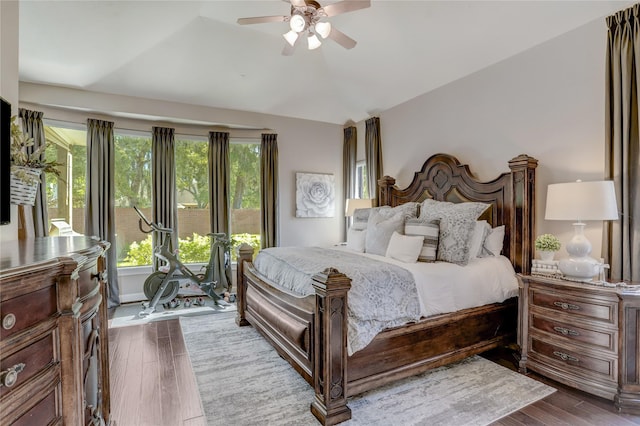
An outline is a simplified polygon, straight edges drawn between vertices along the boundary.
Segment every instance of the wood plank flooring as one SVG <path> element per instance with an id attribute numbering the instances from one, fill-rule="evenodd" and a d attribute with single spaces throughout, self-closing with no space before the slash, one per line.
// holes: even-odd
<path id="1" fill-rule="evenodd" d="M 112 404 L 111 408 L 112 420 L 116 426 L 202 426 L 206 425 L 194 375 L 189 361 L 178 318 L 141 325 L 109 329 Z M 495 426 L 553 426 L 560 425 L 583 426 L 640 426 L 640 416 L 616 413 L 612 402 L 572 389 L 532 373 L 528 376 L 557 388 L 557 392 L 494 423 Z M 516 361 L 513 353 L 505 350 L 496 350 L 483 356 L 510 369 L 516 370 Z"/>

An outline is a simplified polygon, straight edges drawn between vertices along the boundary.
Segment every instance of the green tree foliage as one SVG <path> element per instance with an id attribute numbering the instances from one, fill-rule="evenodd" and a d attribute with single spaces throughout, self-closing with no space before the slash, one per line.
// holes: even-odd
<path id="1" fill-rule="evenodd" d="M 130 207 L 135 205 L 141 208 L 151 207 L 151 138 L 115 134 L 115 205 L 119 207 Z"/>
<path id="2" fill-rule="evenodd" d="M 230 165 L 231 173 L 230 179 L 231 209 L 252 208 L 260 208 L 260 144 L 238 143 L 230 146 Z"/>
<path id="3" fill-rule="evenodd" d="M 209 202 L 208 160 L 208 143 L 203 141 L 181 140 L 177 140 L 176 145 L 175 161 L 176 165 L 176 187 L 178 192 L 187 193 L 191 194 L 198 208 L 205 208 Z"/>

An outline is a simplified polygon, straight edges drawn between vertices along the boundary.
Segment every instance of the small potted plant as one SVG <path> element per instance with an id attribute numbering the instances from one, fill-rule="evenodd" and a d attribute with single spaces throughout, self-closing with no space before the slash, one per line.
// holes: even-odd
<path id="1" fill-rule="evenodd" d="M 542 234 L 537 237 L 535 241 L 535 247 L 539 254 L 542 260 L 548 261 L 553 260 L 555 253 L 560 250 L 561 246 L 560 240 L 552 234 Z"/>
<path id="2" fill-rule="evenodd" d="M 44 156 L 47 145 L 43 144 L 32 152 L 28 153 L 27 148 L 34 146 L 34 140 L 30 137 L 23 133 L 20 127 L 16 121 L 16 115 L 11 118 L 11 145 L 10 149 L 11 163 L 11 200 L 12 204 L 21 205 L 34 205 L 37 189 L 40 182 L 40 174 L 43 172 L 52 173 L 59 177 L 60 172 L 57 167 L 61 164 L 54 161 L 47 161 Z"/>

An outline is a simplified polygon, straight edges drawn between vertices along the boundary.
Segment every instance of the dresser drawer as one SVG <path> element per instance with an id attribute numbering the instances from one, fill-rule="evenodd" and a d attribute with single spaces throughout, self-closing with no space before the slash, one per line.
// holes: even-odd
<path id="1" fill-rule="evenodd" d="M 5 300 L 0 303 L 0 320 L 2 325 L 0 327 L 0 340 L 3 340 L 36 324 L 56 314 L 57 310 L 56 288 L 52 282 L 52 285 L 33 292 Z"/>
<path id="2" fill-rule="evenodd" d="M 59 404 L 56 400 L 58 397 L 56 388 L 47 395 L 47 396 L 26 412 L 19 417 L 16 421 L 12 423 L 12 426 L 23 426 L 46 425 L 61 424 L 61 419 L 59 411 Z"/>
<path id="3" fill-rule="evenodd" d="M 612 383 L 617 382 L 617 358 L 599 354 L 595 352 L 582 350 L 575 348 L 572 349 L 551 343 L 539 338 L 538 336 L 532 335 L 530 344 L 531 350 L 529 357 L 533 359 L 541 357 L 544 357 L 543 363 L 556 368 L 561 371 L 565 371 L 582 378 L 586 380 L 592 380 L 595 378 Z"/>
<path id="4" fill-rule="evenodd" d="M 58 341 L 56 332 L 51 332 L 36 340 L 32 343 L 14 353 L 7 356 L 3 353 L 0 362 L 0 371 L 4 372 L 17 366 L 17 370 L 20 370 L 13 385 L 9 387 L 5 386 L 0 387 L 0 398 L 26 383 L 32 378 L 50 366 L 58 361 Z"/>
<path id="5" fill-rule="evenodd" d="M 596 330 L 579 321 L 571 322 L 564 322 L 533 313 L 530 318 L 530 325 L 532 330 L 537 330 L 549 333 L 572 344 L 582 344 L 589 347 L 597 347 L 601 349 L 609 351 L 614 355 L 617 353 L 617 346 L 618 334 L 616 329 L 600 330 Z"/>
<path id="6" fill-rule="evenodd" d="M 530 307 L 538 307 L 547 309 L 584 319 L 599 321 L 617 327 L 618 309 L 617 299 L 599 299 L 582 297 L 571 294 L 560 292 L 548 292 L 542 289 L 532 287 L 529 299 Z"/>

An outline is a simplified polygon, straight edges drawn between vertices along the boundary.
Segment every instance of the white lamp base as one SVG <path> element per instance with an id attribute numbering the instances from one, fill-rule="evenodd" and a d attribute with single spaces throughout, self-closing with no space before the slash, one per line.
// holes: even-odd
<path id="1" fill-rule="evenodd" d="M 599 275 L 600 267 L 600 262 L 593 258 L 586 256 L 582 257 L 572 257 L 560 260 L 558 265 L 559 269 L 565 277 L 572 279 L 585 280 L 590 279 Z"/>
<path id="2" fill-rule="evenodd" d="M 600 270 L 600 262 L 589 256 L 592 247 L 590 242 L 584 234 L 584 230 L 585 224 L 581 222 L 573 223 L 574 229 L 574 235 L 567 245 L 567 251 L 571 256 L 567 259 L 561 259 L 558 266 L 563 275 L 569 279 L 584 280 L 590 279 L 598 275 Z"/>

